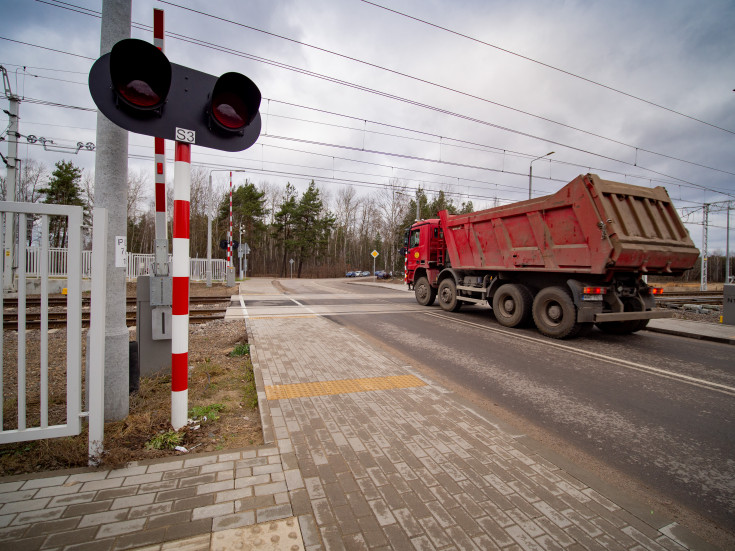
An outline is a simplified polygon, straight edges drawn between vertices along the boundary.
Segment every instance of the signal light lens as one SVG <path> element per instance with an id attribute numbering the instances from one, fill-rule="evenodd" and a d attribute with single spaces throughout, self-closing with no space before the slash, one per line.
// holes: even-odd
<path id="1" fill-rule="evenodd" d="M 121 96 L 129 102 L 135 105 L 143 107 L 150 107 L 159 104 L 161 100 L 160 96 L 145 82 L 141 80 L 134 80 L 129 83 L 118 90 Z"/>
<path id="2" fill-rule="evenodd" d="M 607 288 L 603 287 L 584 287 L 583 290 L 583 294 L 598 295 L 602 295 L 606 294 L 607 290 Z"/>
<path id="3" fill-rule="evenodd" d="M 262 96 L 256 85 L 248 78 L 240 73 L 230 72 L 222 75 L 217 81 L 212 92 L 210 108 L 211 119 L 219 128 L 228 132 L 237 132 L 243 129 L 251 123 L 257 115 Z"/>
<path id="4" fill-rule="evenodd" d="M 172 71 L 170 63 L 166 57 L 158 48 L 147 42 L 135 39 L 126 39 L 114 44 L 110 54 L 110 73 L 113 89 L 123 105 L 136 111 L 148 111 L 157 109 L 162 106 L 168 94 L 171 85 Z"/>

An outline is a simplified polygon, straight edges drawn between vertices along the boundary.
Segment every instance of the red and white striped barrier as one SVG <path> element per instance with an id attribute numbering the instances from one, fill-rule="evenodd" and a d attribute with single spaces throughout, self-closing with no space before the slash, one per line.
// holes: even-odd
<path id="1" fill-rule="evenodd" d="M 157 240 L 168 240 L 167 231 L 166 214 L 167 216 L 165 166 L 166 162 L 165 149 L 165 141 L 161 138 L 155 138 L 155 238 Z M 154 9 L 154 45 L 163 52 L 164 50 L 164 11 L 159 9 Z"/>
<path id="2" fill-rule="evenodd" d="M 190 214 L 191 162 L 191 148 L 189 143 L 175 142 L 175 155 L 173 207 L 172 307 L 172 387 L 171 422 L 175 431 L 187 425 L 188 409 L 188 337 L 189 315 L 189 260 Z"/>
<path id="3" fill-rule="evenodd" d="M 230 270 L 232 266 L 232 189 L 233 185 L 232 180 L 232 172 L 229 173 L 230 178 L 229 201 L 229 228 L 228 237 L 227 260 L 227 269 Z"/>

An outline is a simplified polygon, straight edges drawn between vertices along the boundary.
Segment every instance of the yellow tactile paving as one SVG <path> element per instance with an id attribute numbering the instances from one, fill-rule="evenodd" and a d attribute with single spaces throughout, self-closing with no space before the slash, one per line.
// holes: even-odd
<path id="1" fill-rule="evenodd" d="M 327 381 L 278 385 L 270 385 L 265 387 L 266 396 L 267 400 L 273 400 L 341 394 L 359 392 L 417 387 L 427 385 L 424 381 L 412 375 L 393 376 Z"/>

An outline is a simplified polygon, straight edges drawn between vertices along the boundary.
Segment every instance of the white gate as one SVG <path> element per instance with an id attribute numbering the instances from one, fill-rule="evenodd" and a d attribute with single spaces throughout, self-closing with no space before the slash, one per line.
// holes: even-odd
<path id="1" fill-rule="evenodd" d="M 81 282 L 83 274 L 82 241 L 83 214 L 82 207 L 25 203 L 0 202 L 0 213 L 3 222 L 0 228 L 0 242 L 4 242 L 4 233 L 13 223 L 18 230 L 16 259 L 24 259 L 17 263 L 17 374 L 11 371 L 15 366 L 4 364 L 6 294 L 0 295 L 0 320 L 3 324 L 3 336 L 0 340 L 0 443 L 6 443 L 76 435 L 81 432 L 81 418 L 89 416 L 89 455 L 92 462 L 102 450 L 104 411 L 104 364 L 107 214 L 105 209 L 97 208 L 93 210 L 92 271 L 92 290 L 90 312 L 90 333 L 86 379 L 87 383 L 89 411 L 82 411 L 82 301 Z M 50 221 L 57 223 L 66 219 L 69 245 L 65 260 L 67 269 L 66 328 L 66 413 L 64 421 L 49 425 L 49 285 L 49 229 Z M 28 229 L 26 222 L 28 215 L 38 219 L 31 231 L 40 233 L 41 250 L 38 256 L 38 272 L 42 283 L 38 307 L 40 317 L 38 362 L 27 363 L 26 311 L 30 308 L 26 291 L 26 279 L 30 257 L 27 253 Z M 9 400 L 14 401 L 17 408 L 17 422 L 3 418 L 4 405 Z M 13 381 L 17 389 L 15 397 L 3 387 L 4 381 Z M 26 397 L 30 394 L 38 397 L 38 403 L 29 404 Z M 29 423 L 28 407 L 32 405 L 34 423 Z M 13 262 L 13 256 L 6 255 L 3 262 Z"/>

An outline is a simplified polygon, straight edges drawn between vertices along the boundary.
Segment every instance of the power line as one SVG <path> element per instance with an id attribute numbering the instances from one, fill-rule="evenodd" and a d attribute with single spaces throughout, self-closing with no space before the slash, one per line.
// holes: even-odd
<path id="1" fill-rule="evenodd" d="M 276 136 L 265 134 L 262 136 L 277 139 L 295 141 L 315 145 L 345 149 L 366 153 L 370 153 L 421 161 L 424 162 L 429 162 L 458 167 L 490 171 L 517 176 L 521 176 L 525 178 L 527 174 L 516 172 L 496 169 L 463 163 L 455 163 L 434 159 L 406 155 L 385 151 L 366 150 L 362 148 L 338 144 L 305 140 L 287 136 Z M 95 109 L 59 104 L 27 97 L 26 102 L 57 107 L 62 107 L 93 112 L 96 111 Z M 679 179 L 682 184 L 688 187 L 692 187 L 726 195 L 730 195 L 729 193 L 715 189 L 709 188 Z M 652 178 L 640 176 L 625 174 L 601 168 L 595 168 L 596 171 L 601 171 L 624 175 L 622 176 L 652 181 Z M 332 112 L 331 114 L 345 117 L 357 120 L 364 120 L 348 115 L 343 115 Z M 415 131 L 404 127 L 403 130 L 422 133 L 426 135 L 439 136 L 420 131 Z M 567 180 L 548 178 L 549 181 L 554 181 L 560 183 L 566 183 Z M 435 174 L 439 176 L 453 179 L 458 177 L 447 175 L 441 175 Z M 376 121 L 369 121 L 375 124 L 384 124 Z M 572 166 L 579 166 L 572 163 L 563 163 Z M 313 109 L 306 106 L 298 106 L 307 109 Z M 309 152 L 302 152 L 316 155 L 320 154 Z M 516 154 L 521 155 L 528 156 L 528 154 L 520 153 Z M 296 106 L 298 105 L 289 103 L 289 105 Z M 470 180 L 466 178 L 461 178 L 464 180 Z M 672 183 L 662 181 L 661 183 Z M 403 170 L 413 170 L 411 169 L 400 169 Z"/>
<path id="2" fill-rule="evenodd" d="M 472 41 L 498 50 L 575 78 L 597 86 L 664 110 L 689 119 L 723 131 L 735 135 L 735 131 L 730 130 L 664 106 L 655 102 L 651 101 L 580 75 L 571 72 L 532 58 L 467 35 L 442 26 L 381 5 L 367 0 L 359 0 L 365 3 L 421 23 L 467 39 Z"/>
<path id="3" fill-rule="evenodd" d="M 383 92 L 316 73 L 242 52 L 173 33 L 167 33 L 173 37 L 193 44 L 259 61 L 320 78 L 336 83 L 373 93 L 386 97 L 474 122 L 490 126 L 528 137 L 602 158 L 630 166 L 636 166 L 641 169 L 663 177 L 669 178 L 702 189 L 709 190 L 709 188 L 639 165 L 579 148 L 512 129 L 449 111 Z M 735 174 L 675 157 L 668 157 L 672 159 L 717 171 L 735 175 Z M 95 110 L 60 104 L 56 106 L 93 111 Z M 55 105 L 49 102 L 38 102 L 47 105 Z M 716 190 L 710 190 L 719 193 L 727 193 Z M 80 57 L 84 57 L 69 53 Z"/>
<path id="4" fill-rule="evenodd" d="M 495 102 L 423 79 L 406 74 L 323 48 L 208 13 L 172 3 L 166 0 L 158 0 L 166 4 L 211 18 L 272 36 L 396 74 L 493 104 L 600 138 L 633 149 L 672 160 L 735 176 L 735 173 L 658 152 L 610 138 Z M 481 121 L 397 96 L 324 75 L 249 54 L 184 35 L 167 32 L 166 34 L 183 41 L 269 64 L 339 84 L 355 88 L 392 99 L 409 103 L 413 105 L 433 110 L 481 124 L 489 124 Z M 96 17 L 101 17 L 100 12 L 57 0 L 53 3 L 42 0 L 36 0 L 43 3 Z M 589 151 L 511 129 L 491 124 L 497 128 L 589 154 L 615 160 Z M 668 110 L 694 120 L 713 126 L 705 122 L 636 97 L 632 97 Z M 570 75 L 605 87 L 622 94 L 629 95 L 623 92 L 567 72 Z M 149 25 L 136 23 L 137 28 L 151 29 Z M 632 164 L 660 175 L 666 175 L 636 164 Z M 493 47 L 497 47 L 465 35 L 460 35 Z M 394 11 L 374 3 L 366 2 L 389 11 Z M 394 12 L 407 17 L 412 17 L 400 12 Z M 443 27 L 438 27 L 449 32 L 455 32 Z M 530 58 L 525 58 L 540 64 L 545 65 Z M 424 23 L 437 26 L 430 23 L 416 19 Z M 726 131 L 735 134 L 734 132 L 721 128 Z M 505 50 L 516 55 L 521 55 Z"/>
<path id="5" fill-rule="evenodd" d="M 720 171 L 722 170 L 674 157 L 589 131 L 497 102 L 431 81 L 350 56 L 264 30 L 205 12 L 176 4 L 166 0 L 158 0 L 163 3 L 220 21 L 228 23 L 272 36 L 345 59 L 372 67 L 413 80 L 494 105 L 554 124 L 639 151 L 691 164 L 712 170 Z M 727 129 L 721 129 L 734 134 Z M 734 175 L 735 173 L 721 171 Z"/>
<path id="6" fill-rule="evenodd" d="M 43 49 L 45 50 L 81 58 L 86 60 L 95 61 L 97 58 L 90 57 L 61 50 L 38 45 L 22 41 L 12 39 L 0 36 L 0 40 L 11 42 L 27 46 Z"/>
<path id="7" fill-rule="evenodd" d="M 641 169 L 658 175 L 682 182 L 694 185 L 686 180 L 657 171 L 637 163 L 633 163 L 605 155 L 519 130 L 514 129 L 473 117 L 392 94 L 304 69 L 293 66 L 204 41 L 187 37 L 173 33 L 167 33 L 170 37 L 192 44 L 282 68 L 302 74 L 376 95 L 464 120 L 544 142 L 582 153 L 631 166 L 636 166 Z M 670 159 L 715 171 L 735 176 L 735 173 L 671 156 L 665 156 Z"/>

